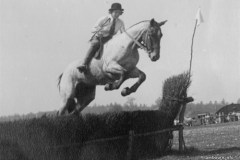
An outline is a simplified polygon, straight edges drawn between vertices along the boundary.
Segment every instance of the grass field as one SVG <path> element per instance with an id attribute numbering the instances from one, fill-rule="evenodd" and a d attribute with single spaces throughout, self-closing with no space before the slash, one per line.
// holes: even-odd
<path id="1" fill-rule="evenodd" d="M 188 149 L 183 153 L 178 153 L 178 136 L 176 132 L 174 133 L 173 150 L 171 153 L 156 160 L 240 160 L 240 121 L 237 122 L 227 123 L 196 127 L 188 128 L 184 129 L 184 137 L 186 145 Z"/>

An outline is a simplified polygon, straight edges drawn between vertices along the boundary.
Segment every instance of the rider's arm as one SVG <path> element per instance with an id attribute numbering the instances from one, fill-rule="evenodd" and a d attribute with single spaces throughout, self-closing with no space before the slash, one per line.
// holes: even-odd
<path id="1" fill-rule="evenodd" d="M 121 26 L 119 32 L 120 30 L 120 34 L 121 33 L 125 32 L 125 26 L 123 21 L 121 19 Z"/>
<path id="2" fill-rule="evenodd" d="M 94 33 L 98 32 L 102 30 L 104 26 L 107 26 L 105 25 L 109 23 L 109 19 L 108 21 L 109 17 L 104 16 L 106 17 L 101 17 L 96 23 L 92 29 L 92 33 Z"/>

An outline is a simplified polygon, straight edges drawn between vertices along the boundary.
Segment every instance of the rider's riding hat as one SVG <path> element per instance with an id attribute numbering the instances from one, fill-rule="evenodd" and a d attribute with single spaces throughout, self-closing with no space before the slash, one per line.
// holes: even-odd
<path id="1" fill-rule="evenodd" d="M 114 10 L 119 10 L 123 12 L 125 10 L 123 9 L 122 8 L 122 7 L 120 3 L 114 3 L 111 5 L 111 9 L 110 7 L 109 12 L 112 12 Z"/>

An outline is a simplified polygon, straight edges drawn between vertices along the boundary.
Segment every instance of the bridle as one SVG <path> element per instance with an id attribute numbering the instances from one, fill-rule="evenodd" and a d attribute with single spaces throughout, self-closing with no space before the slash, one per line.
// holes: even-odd
<path id="1" fill-rule="evenodd" d="M 154 48 L 153 47 L 153 41 L 151 35 L 152 35 L 149 30 L 146 30 L 142 35 L 142 45 L 147 49 L 145 50 L 149 53 L 153 52 Z"/>
<path id="2" fill-rule="evenodd" d="M 154 48 L 153 47 L 153 41 L 151 37 L 151 33 L 150 33 L 149 29 L 147 29 L 144 31 L 143 32 L 138 40 L 134 38 L 126 31 L 125 32 L 129 38 L 131 38 L 135 44 L 139 46 L 139 48 L 143 49 L 145 51 L 149 54 L 152 52 L 153 52 Z M 141 41 L 141 42 L 138 41 L 142 40 Z"/>

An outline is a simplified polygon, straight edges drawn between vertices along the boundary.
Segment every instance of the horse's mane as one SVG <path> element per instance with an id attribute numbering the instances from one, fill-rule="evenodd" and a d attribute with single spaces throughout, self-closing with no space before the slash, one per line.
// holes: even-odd
<path id="1" fill-rule="evenodd" d="M 125 30 L 128 30 L 139 24 L 146 22 L 149 22 L 151 20 L 145 20 L 138 22 L 134 24 Z M 140 35 L 141 35 L 143 31 L 142 31 L 134 38 L 138 39 Z M 118 34 L 116 37 L 111 40 L 109 41 L 111 41 L 116 38 L 124 34 Z M 141 28 L 144 29 L 144 27 Z"/>
<path id="2" fill-rule="evenodd" d="M 144 22 L 148 22 L 150 20 L 144 20 L 139 22 L 138 22 L 134 24 L 127 29 L 129 29 L 135 26 L 136 25 L 137 25 Z"/>

